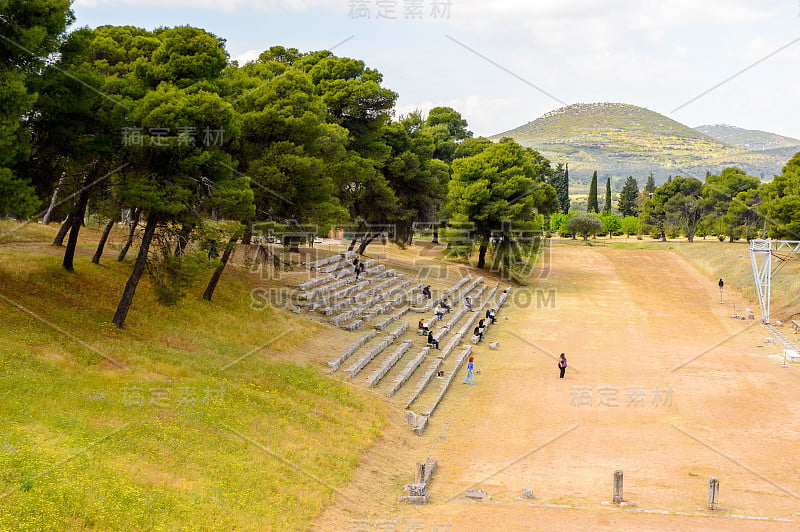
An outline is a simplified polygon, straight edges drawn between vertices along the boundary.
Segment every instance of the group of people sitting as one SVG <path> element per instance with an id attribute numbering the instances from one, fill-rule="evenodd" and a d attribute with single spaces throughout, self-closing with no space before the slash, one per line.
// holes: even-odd
<path id="1" fill-rule="evenodd" d="M 487 325 L 485 320 L 490 320 L 493 325 L 496 321 L 496 309 L 492 308 L 486 310 L 485 318 L 481 319 L 478 324 L 475 328 L 473 332 L 473 336 L 477 337 L 479 342 L 483 340 L 483 335 L 485 331 Z"/>
<path id="2" fill-rule="evenodd" d="M 434 336 L 429 323 L 426 323 L 424 319 L 420 319 L 418 325 L 418 332 L 421 334 L 427 335 L 427 343 L 439 350 L 439 341 Z M 436 305 L 434 312 L 437 321 L 443 319 L 444 314 L 450 312 L 451 308 L 446 295 Z M 422 290 L 423 294 L 428 298 L 432 298 L 430 287 L 426 285 Z"/>
<path id="3" fill-rule="evenodd" d="M 485 317 L 479 321 L 473 332 L 473 336 L 477 337 L 479 342 L 483 340 L 483 335 L 487 326 L 486 320 L 490 320 L 492 324 L 496 323 L 496 308 L 490 308 L 485 311 Z M 425 320 L 421 318 L 418 324 L 418 330 L 419 334 L 427 335 L 427 343 L 439 350 L 439 342 L 434 336 L 429 324 Z M 444 298 L 436 307 L 435 314 L 438 320 L 442 319 L 446 309 L 449 313 L 450 307 L 447 303 L 446 298 Z M 465 299 L 465 304 L 469 310 L 472 310 L 471 305 L 471 299 L 468 295 Z"/>
<path id="4" fill-rule="evenodd" d="M 428 324 L 424 320 L 420 318 L 418 326 L 418 333 L 427 335 L 427 344 L 434 346 L 438 351 L 439 347 L 439 341 L 433 336 L 433 332 L 430 328 Z"/>

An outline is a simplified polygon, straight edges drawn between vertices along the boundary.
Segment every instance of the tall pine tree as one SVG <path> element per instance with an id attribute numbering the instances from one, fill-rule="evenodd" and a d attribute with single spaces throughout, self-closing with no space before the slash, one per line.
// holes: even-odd
<path id="1" fill-rule="evenodd" d="M 651 172 L 648 177 L 647 183 L 646 183 L 645 187 L 645 191 L 649 193 L 649 194 L 653 194 L 656 188 L 654 177 L 652 172 Z"/>
<path id="2" fill-rule="evenodd" d="M 558 211 L 566 214 L 569 210 L 570 198 L 569 200 L 568 179 L 568 170 L 564 163 L 557 163 L 556 168 L 554 169 L 550 184 L 556 189 L 559 206 Z"/>
<path id="3" fill-rule="evenodd" d="M 621 191 L 618 203 L 618 207 L 621 216 L 638 216 L 638 205 L 637 200 L 639 193 L 637 180 L 629 175 Z"/>
<path id="4" fill-rule="evenodd" d="M 587 206 L 587 212 L 592 213 L 592 212 L 596 213 L 599 212 L 599 208 L 597 190 L 597 171 L 594 171 L 591 182 L 590 186 L 588 199 Z"/>
<path id="5" fill-rule="evenodd" d="M 611 189 L 610 176 L 606 183 L 606 191 L 604 211 L 606 213 L 611 213 Z"/>

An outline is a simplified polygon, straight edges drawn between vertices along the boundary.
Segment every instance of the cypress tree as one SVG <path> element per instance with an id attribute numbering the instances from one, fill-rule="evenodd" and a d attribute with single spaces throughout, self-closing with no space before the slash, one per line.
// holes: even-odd
<path id="1" fill-rule="evenodd" d="M 569 201 L 568 181 L 568 171 L 565 167 L 564 163 L 557 163 L 556 167 L 554 170 L 550 183 L 554 188 L 556 190 L 557 198 L 559 205 L 558 212 L 568 213 L 570 200 Z"/>
<path id="2" fill-rule="evenodd" d="M 605 203 L 604 212 L 609 213 L 611 212 L 611 191 L 610 176 L 606 183 L 606 190 Z"/>
<path id="3" fill-rule="evenodd" d="M 599 210 L 598 198 L 597 193 L 597 171 L 594 171 L 591 182 L 589 191 L 589 195 L 587 205 L 587 212 L 591 213 L 592 212 L 597 213 Z"/>

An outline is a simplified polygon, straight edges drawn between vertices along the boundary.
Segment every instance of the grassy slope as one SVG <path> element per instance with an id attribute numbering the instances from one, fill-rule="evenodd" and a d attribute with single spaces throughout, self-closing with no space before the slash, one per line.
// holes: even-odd
<path id="1" fill-rule="evenodd" d="M 746 242 L 722 243 L 711 241 L 675 246 L 675 251 L 682 255 L 706 275 L 723 278 L 727 286 L 733 286 L 749 300 L 758 315 L 758 302 L 749 254 L 749 246 Z M 796 255 L 792 260 L 786 262 L 776 270 L 772 279 L 771 302 L 771 321 L 788 319 L 800 312 L 800 302 L 797 297 L 800 292 L 800 255 Z"/>
<path id="2" fill-rule="evenodd" d="M 703 274 L 713 279 L 723 278 L 726 287 L 734 289 L 747 299 L 746 303 L 758 313 L 758 302 L 749 253 L 749 246 L 748 242 L 723 243 L 710 239 L 689 243 L 684 240 L 661 243 L 646 238 L 640 241 L 623 237 L 616 237 L 612 239 L 598 239 L 588 241 L 592 245 L 607 245 L 618 248 L 666 249 L 682 255 Z M 800 309 L 800 301 L 797 296 L 800 292 L 800 254 L 776 269 L 772 280 L 771 303 L 771 321 L 779 320 L 796 319 Z"/>
<path id="3" fill-rule="evenodd" d="M 275 354 L 296 348 L 322 327 L 291 315 L 250 309 L 249 293 L 253 280 L 235 270 L 227 272 L 211 305 L 199 299 L 200 285 L 175 309 L 157 305 L 147 282 L 141 283 L 124 332 L 109 323 L 131 262 L 118 263 L 108 254 L 99 268 L 80 255 L 73 275 L 60 270 L 60 251 L 43 244 L 10 244 L 0 246 L 0 430 L 0 530 L 144 530 L 303 529 L 331 498 L 334 487 L 344 484 L 358 463 L 360 452 L 374 441 L 384 422 L 382 406 L 313 368 L 278 360 Z M 23 241 L 51 237 L 54 230 L 34 226 L 17 232 L 13 240 Z M 289 332 L 267 349 L 255 351 L 282 332 Z"/>

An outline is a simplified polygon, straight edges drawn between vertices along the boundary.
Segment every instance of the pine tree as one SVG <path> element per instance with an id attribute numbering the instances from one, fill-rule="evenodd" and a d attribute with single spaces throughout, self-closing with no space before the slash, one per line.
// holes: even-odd
<path id="1" fill-rule="evenodd" d="M 638 207 L 637 200 L 639 193 L 637 180 L 629 175 L 621 191 L 618 203 L 618 207 L 621 216 L 638 216 Z"/>
<path id="2" fill-rule="evenodd" d="M 611 187 L 610 178 L 611 177 L 607 178 L 606 189 L 605 203 L 604 212 L 609 213 L 611 212 Z"/>
<path id="3" fill-rule="evenodd" d="M 654 177 L 652 171 L 649 175 L 645 188 L 645 191 L 649 193 L 650 194 L 654 193 L 654 192 L 656 188 Z"/>
<path id="4" fill-rule="evenodd" d="M 592 213 L 592 212 L 597 213 L 599 209 L 597 190 L 597 171 L 594 171 L 591 182 L 589 191 L 589 195 L 587 205 L 587 212 Z"/>
<path id="5" fill-rule="evenodd" d="M 558 203 L 559 203 L 558 212 L 568 213 L 570 199 L 569 201 L 568 180 L 568 171 L 563 163 L 557 163 L 556 167 L 553 171 L 553 175 L 550 181 L 550 183 L 556 191 Z"/>

